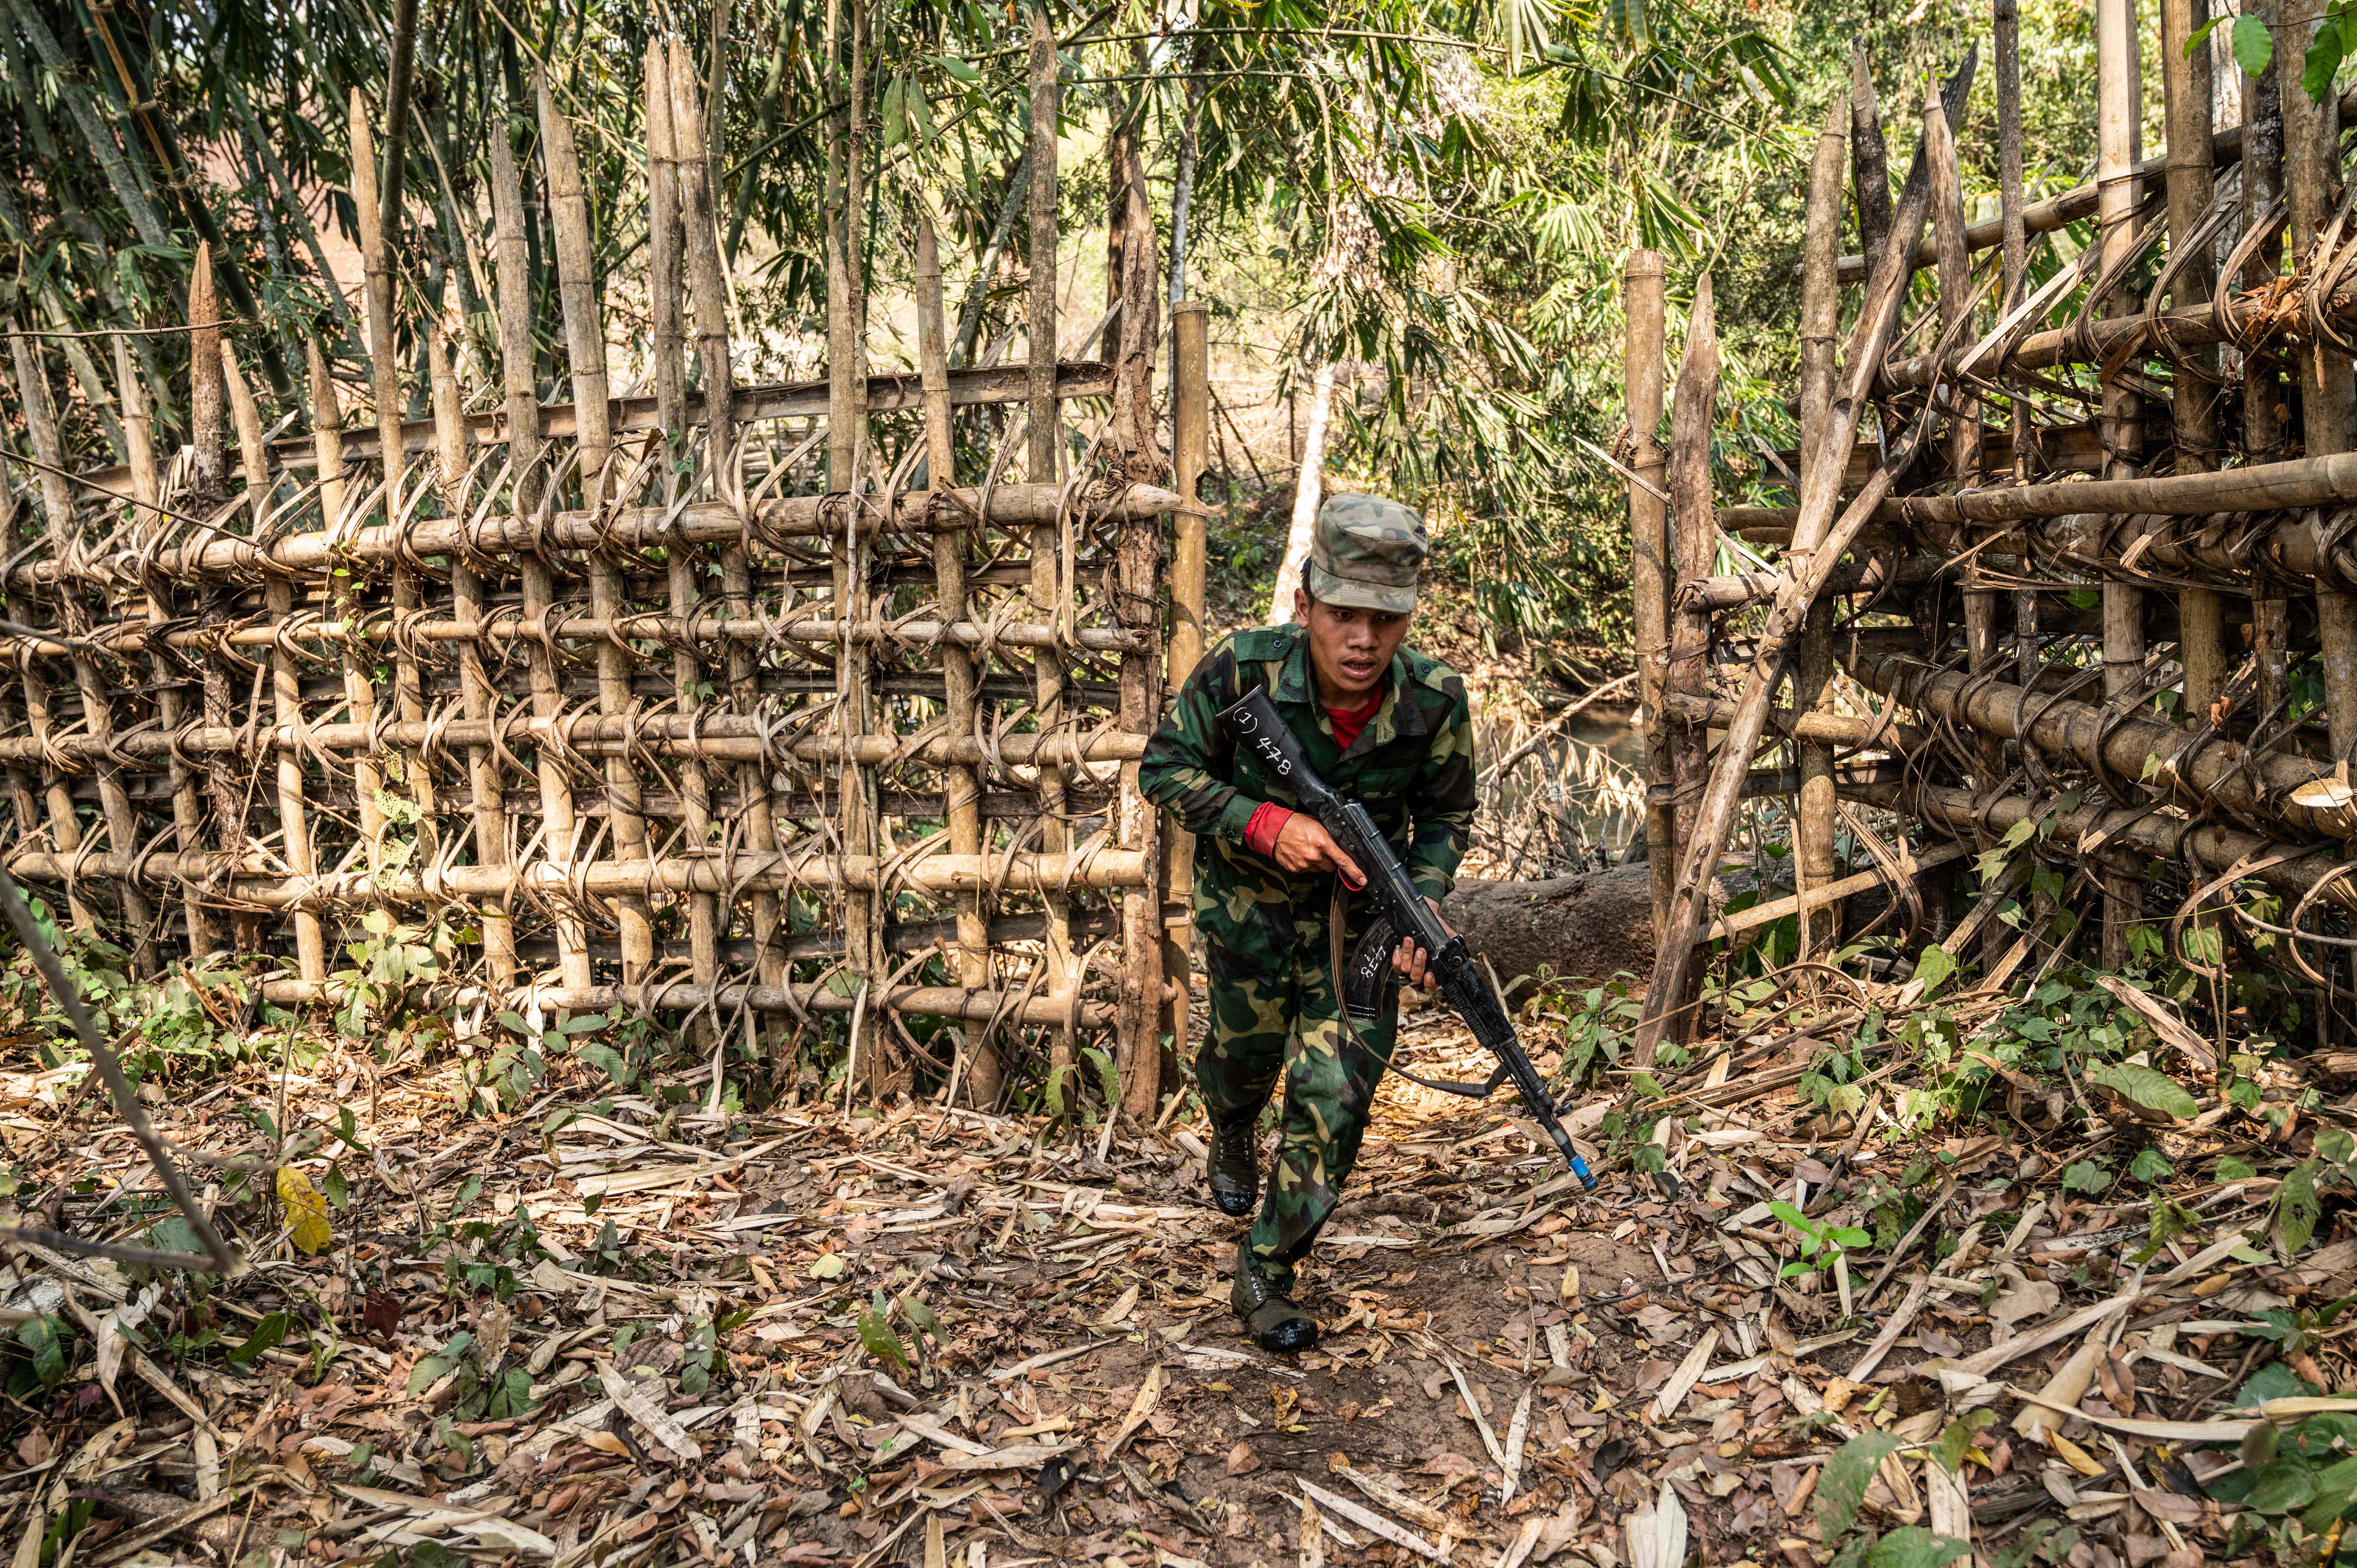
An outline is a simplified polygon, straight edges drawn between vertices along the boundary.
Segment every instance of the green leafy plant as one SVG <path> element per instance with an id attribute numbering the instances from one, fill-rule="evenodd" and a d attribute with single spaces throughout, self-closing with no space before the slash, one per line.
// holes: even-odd
<path id="1" fill-rule="evenodd" d="M 1850 1250 L 1867 1247 L 1874 1240 L 1867 1231 L 1854 1228 L 1836 1226 L 1815 1220 L 1788 1202 L 1778 1200 L 1770 1203 L 1770 1211 L 1796 1234 L 1802 1255 L 1800 1259 L 1784 1264 L 1779 1276 L 1785 1278 L 1812 1273 L 1829 1267 Z"/>
<path id="2" fill-rule="evenodd" d="M 361 917 L 362 939 L 345 946 L 352 966 L 337 972 L 333 977 L 344 1000 L 336 1015 L 339 1030 L 349 1038 L 365 1038 L 372 1026 L 402 1015 L 406 993 L 412 985 L 439 979 L 444 959 L 455 949 L 450 932 L 438 921 L 427 926 L 398 923 L 383 909 L 370 909 Z"/>

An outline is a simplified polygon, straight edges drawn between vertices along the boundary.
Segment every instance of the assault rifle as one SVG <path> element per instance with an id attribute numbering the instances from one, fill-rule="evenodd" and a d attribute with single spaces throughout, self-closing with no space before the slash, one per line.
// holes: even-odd
<path id="1" fill-rule="evenodd" d="M 1363 892 L 1375 904 L 1376 917 L 1343 962 L 1339 907 L 1331 933 L 1337 970 L 1336 982 L 1352 1033 L 1381 1015 L 1394 953 L 1404 937 L 1428 954 L 1428 972 L 1482 1046 L 1500 1064 L 1486 1083 L 1426 1079 L 1394 1067 L 1405 1078 L 1432 1090 L 1484 1101 L 1509 1080 L 1586 1188 L 1596 1181 L 1570 1141 L 1553 1095 L 1523 1049 L 1510 1018 L 1461 936 L 1446 929 L 1361 803 L 1338 793 L 1309 768 L 1297 738 L 1278 714 L 1264 688 L 1253 687 L 1219 716 L 1235 744 L 1250 751 L 1272 775 L 1288 784 L 1300 802 L 1367 877 Z"/>

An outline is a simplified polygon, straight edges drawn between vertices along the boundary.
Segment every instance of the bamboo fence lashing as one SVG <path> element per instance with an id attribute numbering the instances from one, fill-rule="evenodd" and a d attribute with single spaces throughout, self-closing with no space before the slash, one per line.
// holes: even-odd
<path id="1" fill-rule="evenodd" d="M 1713 577 L 1706 555 L 1678 558 L 1671 583 L 1651 485 L 1630 486 L 1641 671 L 1652 671 L 1668 626 L 1673 661 L 1648 695 L 1650 797 L 1674 803 L 1678 849 L 1637 1059 L 1689 1028 L 1711 876 L 1723 864 L 1738 800 L 1792 788 L 1799 898 L 1852 868 L 1813 861 L 1846 802 L 1895 814 L 1918 865 L 1956 868 L 2024 822 L 2040 824 L 2042 853 L 2086 866 L 2103 918 L 2080 958 L 2116 970 L 2132 961 L 2139 929 L 2173 941 L 2188 908 L 2234 904 L 2239 879 L 2308 901 L 2288 958 L 2274 924 L 2244 956 L 2310 986 L 2346 984 L 2338 942 L 2357 915 L 2357 893 L 2338 874 L 2357 820 L 2357 386 L 2350 353 L 2357 238 L 2341 212 L 2341 100 L 2316 101 L 2277 68 L 2243 85 L 2244 124 L 2215 129 L 2209 53 L 2186 45 L 2211 17 L 2206 0 L 2160 0 L 2158 91 L 2143 102 L 2135 0 L 2099 0 L 2097 181 L 2060 199 L 2066 219 L 2095 219 L 2094 256 L 2032 295 L 2032 246 L 2067 220 L 2022 200 L 2018 7 L 1993 0 L 1998 219 L 1972 225 L 1952 145 L 1962 93 L 1928 102 L 1920 153 L 1896 203 L 1889 202 L 1876 97 L 1862 60 L 1847 103 L 1834 106 L 1813 169 L 1802 265 L 1799 478 L 1792 506 L 1717 509 L 1721 527 L 1783 550 L 1775 570 Z M 1639 394 L 1663 379 L 1656 261 L 1641 251 L 1630 263 L 1628 313 L 1632 435 L 1642 443 L 1661 417 Z M 1707 423 L 1707 279 L 1698 279 L 1673 430 Z M 2048 900 L 1980 953 L 1997 972 L 2028 939 L 2056 956 L 2079 930 Z M 2322 14 L 2310 0 L 2252 0 L 2296 59 Z M 1678 535 L 1713 510 L 1707 472 L 1672 454 Z M 1925 880 L 1918 942 L 1940 937 L 1947 899 Z M 2170 145 L 2153 157 L 2136 140 L 2156 107 Z M 1797 742 L 1797 771 L 1760 767 L 1770 751 Z M 1819 624 L 1846 680 L 1812 662 Z M 1864 262 L 1837 258 L 1846 222 L 1855 224 Z M 1847 140 L 1854 190 L 1840 199 L 1838 145 Z M 1835 360 L 1829 322 L 1856 323 Z M 1937 268 L 1936 290 L 1908 286 L 1922 268 Z M 1839 284 L 1865 283 L 1839 313 Z M 2003 245 L 1986 272 L 1972 252 Z"/>
<path id="2" fill-rule="evenodd" d="M 1204 526 L 1193 500 L 1210 427 L 1202 307 L 1178 304 L 1171 426 L 1155 414 L 1158 250 L 1138 159 L 1115 156 L 1114 367 L 1056 362 L 1059 104 L 1052 37 L 1034 49 L 1029 364 L 952 371 L 940 240 L 930 220 L 899 237 L 915 262 L 920 361 L 912 373 L 869 375 L 857 259 L 874 165 L 865 137 L 865 8 L 839 8 L 827 198 L 828 374 L 823 386 L 745 384 L 735 371 L 697 63 L 684 46 L 657 39 L 643 60 L 651 325 L 644 396 L 613 384 L 573 130 L 539 77 L 490 140 L 498 386 L 466 387 L 437 322 L 423 321 L 426 387 L 412 389 L 399 350 L 397 194 L 376 189 L 372 108 L 356 96 L 348 114 L 363 263 L 364 363 L 338 362 L 333 341 L 291 344 L 309 372 L 274 436 L 238 363 L 254 346 L 197 325 L 186 454 L 158 455 L 150 410 L 166 398 L 114 345 L 124 467 L 66 477 L 40 340 L 11 332 L 7 367 L 37 460 L 31 517 L 13 492 L 0 736 L 8 870 L 62 893 L 74 925 L 115 935 L 139 967 L 259 954 L 263 993 L 284 1004 L 348 999 L 344 949 L 368 938 L 372 912 L 452 933 L 461 960 L 427 994 L 434 1004 L 642 1013 L 694 1028 L 707 1046 L 776 1050 L 817 1029 L 849 1043 L 845 1093 L 865 1097 L 914 1082 L 985 1105 L 1103 1039 L 1135 1114 L 1159 1107 L 1162 1031 L 1185 1007 L 1166 981 L 1171 836 L 1137 790 L 1136 768 L 1164 695 L 1201 650 Z M 554 299 L 533 299 L 519 147 L 541 159 L 554 242 Z M 544 404 L 534 324 L 561 317 L 563 402 Z M 199 254 L 188 295 L 192 323 L 216 321 L 209 259 Z M 1005 431 L 964 411 L 1020 403 Z"/>

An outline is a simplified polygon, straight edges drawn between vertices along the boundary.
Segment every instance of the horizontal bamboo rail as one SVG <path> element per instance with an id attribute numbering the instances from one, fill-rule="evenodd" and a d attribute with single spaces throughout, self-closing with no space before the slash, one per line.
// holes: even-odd
<path id="1" fill-rule="evenodd" d="M 883 522 L 882 508 L 845 503 L 828 495 L 773 499 L 745 512 L 725 503 L 694 504 L 675 511 L 662 508 L 622 509 L 608 514 L 561 512 L 545 523 L 515 515 L 369 527 L 345 536 L 323 532 L 295 535 L 267 545 L 242 539 L 220 539 L 150 555 L 130 544 L 111 554 L 28 563 L 9 572 L 11 586 L 38 587 L 67 576 L 130 582 L 149 570 L 171 577 L 255 573 L 320 573 L 350 558 L 372 563 L 469 554 L 496 556 L 548 550 L 607 550 L 739 542 L 747 538 L 832 538 L 846 525 L 829 515 L 848 510 L 870 531 Z M 979 521 L 1029 528 L 1057 521 L 1068 505 L 1083 518 L 1139 521 L 1169 511 L 1177 503 L 1175 493 L 1148 487 L 1111 486 L 1100 502 L 1085 492 L 1071 498 L 1058 486 L 1021 484 L 984 491 L 911 492 L 895 499 L 896 525 L 956 532 Z"/>
<path id="2" fill-rule="evenodd" d="M 1050 854 L 974 855 L 930 854 L 900 864 L 863 856 L 748 851 L 694 860 L 674 857 L 640 862 L 604 861 L 567 866 L 544 860 L 522 866 L 462 865 L 397 874 L 362 869 L 300 875 L 273 873 L 251 857 L 218 854 L 47 854 L 24 850 L 7 857 L 11 875 L 68 883 L 86 876 L 167 886 L 180 881 L 224 885 L 241 900 L 274 909 L 506 897 L 536 892 L 595 897 L 682 893 L 731 894 L 804 888 L 914 891 L 940 895 L 967 889 L 1039 891 L 1146 886 L 1148 864 L 1138 852 L 1093 847 Z"/>
<path id="3" fill-rule="evenodd" d="M 0 761 L 46 764 L 70 771 L 85 770 L 100 760 L 159 759 L 176 755 L 261 756 L 272 750 L 314 753 L 408 747 L 447 748 L 542 744 L 587 756 L 627 756 L 639 751 L 732 761 L 844 762 L 868 768 L 914 762 L 954 765 L 1125 762 L 1143 757 L 1146 736 L 1113 730 L 1013 733 L 992 738 L 942 736 L 807 736 L 756 714 L 616 716 L 584 711 L 562 717 L 540 718 L 520 706 L 500 720 L 455 719 L 250 727 L 192 726 L 170 733 L 149 730 L 111 736 L 78 734 L 0 737 Z"/>
<path id="4" fill-rule="evenodd" d="M 2260 755 L 2209 728 L 2190 730 L 2144 714 L 2110 714 L 2100 704 L 2024 690 L 2018 685 L 1886 655 L 1850 661 L 1846 667 L 1864 685 L 1920 712 L 2078 762 L 2129 792 L 2143 789 L 2163 796 L 2179 789 L 2237 815 L 2270 817 L 2298 832 L 2343 839 L 2357 837 L 2357 794 L 2313 760 L 2278 753 Z"/>
<path id="5" fill-rule="evenodd" d="M 827 381 L 752 384 L 732 390 L 732 418 L 746 423 L 824 417 L 829 412 Z M 950 399 L 953 408 L 1021 403 L 1028 396 L 1029 370 L 1022 364 L 964 368 L 950 371 Z M 911 373 L 887 373 L 867 377 L 866 406 L 870 413 L 900 412 L 921 407 L 920 377 Z M 610 437 L 665 429 L 656 396 L 608 399 L 605 433 Z M 1056 396 L 1063 400 L 1110 396 L 1114 386 L 1112 368 L 1100 363 L 1063 362 L 1056 370 Z M 292 436 L 264 446 L 273 470 L 294 473 L 317 471 L 308 436 Z M 545 440 L 577 441 L 583 434 L 578 404 L 560 403 L 543 405 L 539 434 Z M 472 446 L 503 446 L 509 438 L 501 413 L 464 415 L 465 439 Z M 348 432 L 340 452 L 346 463 L 357 467 L 378 461 L 382 451 L 377 429 L 362 428 Z M 123 499 L 134 496 L 132 471 L 121 466 L 91 470 L 78 476 L 79 482 Z M 426 455 L 437 450 L 437 425 L 429 420 L 403 422 L 401 433 L 404 454 Z M 685 428 L 705 423 L 704 393 L 687 392 L 680 414 Z M 242 452 L 224 467 L 222 479 L 245 478 Z"/>
<path id="6" fill-rule="evenodd" d="M 449 997 L 453 1004 L 491 999 L 509 1011 L 536 1006 L 546 1010 L 641 1015 L 742 1009 L 763 1015 L 849 1014 L 857 1001 L 825 983 L 790 987 L 741 983 L 705 987 L 684 982 L 652 985 L 533 986 L 496 993 L 456 989 Z M 881 993 L 880 1005 L 893 1013 L 1015 1026 L 1108 1028 L 1116 1023 L 1116 1005 L 1102 1001 L 1062 1002 L 1024 993 L 931 986 L 900 986 Z M 274 980 L 262 985 L 264 999 L 285 1006 L 343 1003 L 351 993 L 347 983 Z"/>
<path id="7" fill-rule="evenodd" d="M 2305 846 L 2223 824 L 2096 802 L 2067 807 L 2060 797 L 2031 798 L 2014 794 L 1987 801 L 1961 788 L 1935 785 L 1876 784 L 1858 787 L 1849 794 L 1859 802 L 1908 815 L 1963 833 L 1988 833 L 2000 837 L 2026 821 L 2048 826 L 2053 839 L 2079 853 L 2081 846 L 2128 847 L 2145 855 L 2190 865 L 2213 877 L 2243 867 L 2249 877 L 2296 897 L 2313 892 L 2334 869 L 2334 863 Z M 2357 900 L 2344 877 L 2332 883 L 2326 896 L 2346 908 Z"/>

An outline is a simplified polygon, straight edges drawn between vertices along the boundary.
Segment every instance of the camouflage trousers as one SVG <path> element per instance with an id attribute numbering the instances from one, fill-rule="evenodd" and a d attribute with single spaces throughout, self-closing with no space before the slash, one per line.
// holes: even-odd
<path id="1" fill-rule="evenodd" d="M 1271 969 L 1241 961 L 1216 945 L 1206 943 L 1209 1029 L 1196 1058 L 1195 1073 L 1207 1109 L 1219 1123 L 1262 1112 L 1282 1071 L 1286 1089 L 1276 1158 L 1269 1172 L 1262 1209 L 1251 1230 L 1252 1248 L 1278 1290 L 1291 1290 L 1295 1263 L 1306 1255 L 1334 1208 L 1359 1154 L 1372 1099 L 1394 1047 L 1397 1026 L 1396 988 L 1379 1019 L 1361 1023 L 1353 1041 L 1329 967 L 1324 920 L 1300 922 L 1302 940 Z"/>

